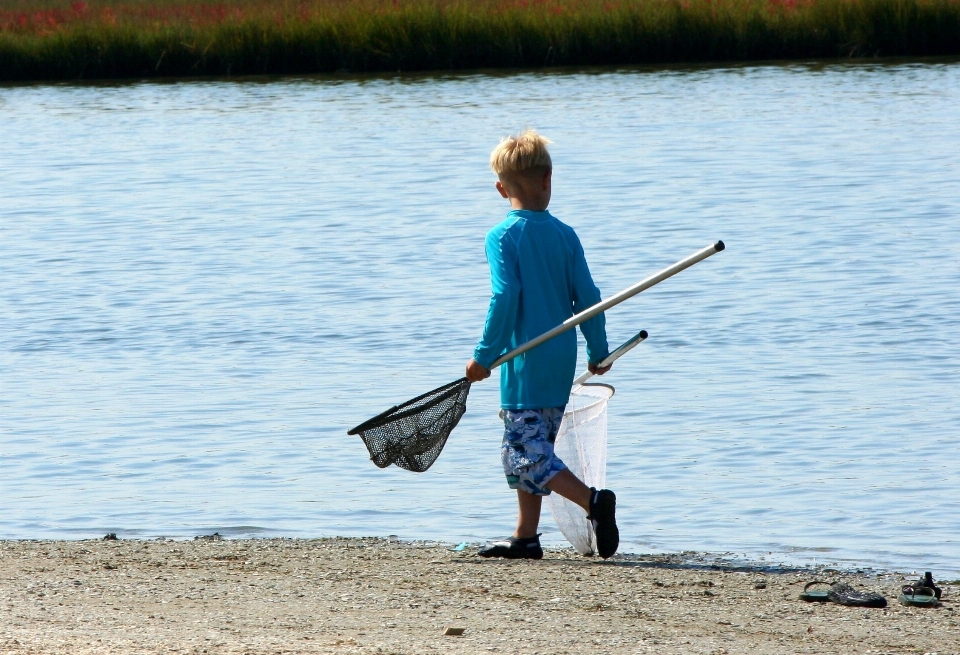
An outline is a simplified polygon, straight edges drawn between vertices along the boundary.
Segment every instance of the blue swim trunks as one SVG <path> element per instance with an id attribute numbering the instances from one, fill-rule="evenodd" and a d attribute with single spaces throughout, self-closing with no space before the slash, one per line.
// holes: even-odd
<path id="1" fill-rule="evenodd" d="M 505 431 L 501 449 L 502 462 L 509 488 L 519 489 L 534 495 L 544 496 L 552 493 L 545 485 L 558 473 L 568 467 L 554 454 L 554 444 L 563 418 L 564 406 L 544 409 L 502 410 Z"/>

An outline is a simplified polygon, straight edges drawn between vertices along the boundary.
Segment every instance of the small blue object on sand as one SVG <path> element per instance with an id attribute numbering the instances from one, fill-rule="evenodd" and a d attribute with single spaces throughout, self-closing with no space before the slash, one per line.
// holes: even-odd
<path id="1" fill-rule="evenodd" d="M 451 549 L 453 551 L 459 552 L 465 550 L 467 543 L 462 541 L 459 545 Z"/>

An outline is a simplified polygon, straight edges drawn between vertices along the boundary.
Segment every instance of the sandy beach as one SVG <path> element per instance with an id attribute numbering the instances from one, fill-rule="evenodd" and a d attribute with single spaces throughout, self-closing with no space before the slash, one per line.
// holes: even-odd
<path id="1" fill-rule="evenodd" d="M 772 653 L 960 653 L 960 618 L 955 600 L 960 584 L 944 584 L 944 600 L 937 609 L 907 608 L 895 601 L 905 576 L 820 572 L 823 579 L 843 579 L 856 587 L 879 591 L 889 599 L 887 609 L 850 608 L 832 604 L 807 604 L 796 599 L 805 582 L 814 577 L 811 571 L 734 564 L 692 555 L 619 555 L 608 562 L 577 556 L 572 550 L 549 551 L 543 561 L 484 560 L 476 556 L 474 546 L 458 552 L 443 544 L 336 538 L 319 540 L 69 541 L 0 541 L 0 654 L 65 653 L 344 653 Z M 443 636 L 447 627 L 465 628 L 463 636 Z"/>

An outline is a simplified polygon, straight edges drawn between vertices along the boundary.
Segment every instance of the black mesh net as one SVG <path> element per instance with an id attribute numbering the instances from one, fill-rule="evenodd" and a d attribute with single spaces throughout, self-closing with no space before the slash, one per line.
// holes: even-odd
<path id="1" fill-rule="evenodd" d="M 375 464 L 382 469 L 392 464 L 417 473 L 426 471 L 435 461 L 443 448 L 450 433 L 455 428 L 466 409 L 466 401 L 470 388 L 470 383 L 465 377 L 390 409 L 350 430 L 348 434 L 361 436 Z"/>

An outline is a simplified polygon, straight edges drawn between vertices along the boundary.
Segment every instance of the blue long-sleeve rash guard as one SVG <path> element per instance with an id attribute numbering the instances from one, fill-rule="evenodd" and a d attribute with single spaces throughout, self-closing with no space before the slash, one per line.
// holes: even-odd
<path id="1" fill-rule="evenodd" d="M 488 369 L 500 355 L 550 330 L 572 316 L 600 301 L 601 295 L 591 277 L 580 242 L 574 230 L 545 211 L 511 210 L 503 221 L 486 235 L 485 250 L 491 273 L 492 295 L 482 338 L 474 352 L 474 359 Z M 570 330 L 505 363 L 500 378 L 502 408 L 514 410 L 558 407 L 567 404 L 576 365 L 576 334 Z M 588 361 L 596 365 L 608 355 L 604 315 L 600 314 L 579 326 L 587 342 Z"/>

